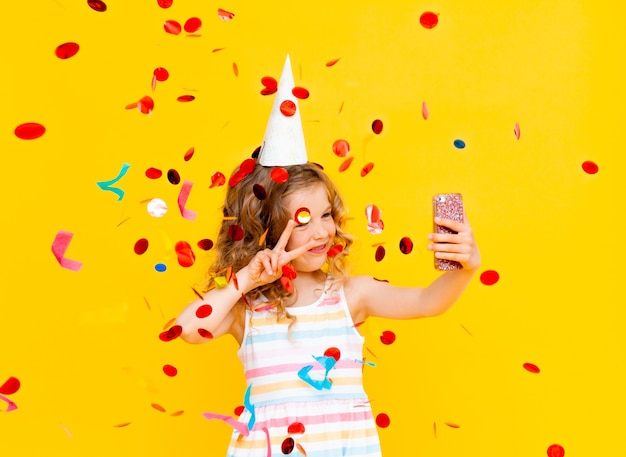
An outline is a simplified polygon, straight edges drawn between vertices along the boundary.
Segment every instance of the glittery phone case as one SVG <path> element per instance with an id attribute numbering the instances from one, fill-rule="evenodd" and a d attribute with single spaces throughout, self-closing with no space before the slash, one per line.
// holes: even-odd
<path id="1" fill-rule="evenodd" d="M 463 202 L 461 194 L 455 193 L 451 194 L 438 194 L 433 197 L 433 216 L 438 217 L 455 220 L 463 223 Z M 459 262 L 434 258 L 434 264 L 436 269 L 444 271 L 463 268 Z M 447 228 L 434 224 L 434 231 L 437 233 L 457 233 Z"/>

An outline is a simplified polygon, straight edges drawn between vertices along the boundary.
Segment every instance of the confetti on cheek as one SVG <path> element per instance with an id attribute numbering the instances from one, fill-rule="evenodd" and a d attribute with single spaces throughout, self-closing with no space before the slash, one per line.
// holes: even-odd
<path id="1" fill-rule="evenodd" d="M 517 140 L 521 139 L 520 138 L 521 133 L 519 124 L 517 123 L 515 123 L 514 128 L 514 134 Z"/>
<path id="2" fill-rule="evenodd" d="M 341 58 L 335 58 L 337 59 L 333 59 L 325 63 L 327 64 L 324 64 L 328 67 L 331 67 L 335 65 L 340 59 Z"/>
<path id="3" fill-rule="evenodd" d="M 147 239 L 143 238 L 137 241 L 134 246 L 134 250 L 135 254 L 140 255 L 144 254 L 147 250 L 149 246 L 149 242 Z"/>
<path id="4" fill-rule="evenodd" d="M 379 262 L 383 260 L 385 256 L 386 252 L 385 248 L 383 246 L 379 245 L 376 250 L 375 254 L 375 258 L 376 262 Z"/>
<path id="5" fill-rule="evenodd" d="M 172 6 L 173 2 L 173 0 L 157 0 L 158 6 L 164 9 L 170 8 Z"/>
<path id="6" fill-rule="evenodd" d="M 198 240 L 197 246 L 201 249 L 205 251 L 211 250 L 214 245 L 214 242 L 210 239 L 204 239 L 199 241 Z"/>
<path id="7" fill-rule="evenodd" d="M 58 58 L 63 60 L 68 59 L 72 57 L 78 53 L 80 47 L 77 43 L 73 42 L 67 42 L 58 46 L 55 50 L 55 54 Z"/>
<path id="8" fill-rule="evenodd" d="M 195 33 L 197 32 L 201 29 L 202 25 L 202 20 L 196 17 L 192 17 L 187 20 L 184 25 L 184 30 L 188 33 Z"/>
<path id="9" fill-rule="evenodd" d="M 82 262 L 65 258 L 65 254 L 73 237 L 73 233 L 61 230 L 57 234 L 52 244 L 52 250 L 53 254 L 61 266 L 72 271 L 79 271 L 83 265 Z"/>
<path id="10" fill-rule="evenodd" d="M 564 449 L 561 445 L 557 444 L 552 444 L 552 445 L 548 447 L 547 452 L 548 457 L 564 457 L 565 453 Z"/>
<path id="11" fill-rule="evenodd" d="M 389 345 L 395 342 L 396 336 L 394 332 L 390 331 L 383 331 L 383 332 L 380 337 L 380 341 L 384 344 Z"/>
<path id="12" fill-rule="evenodd" d="M 261 79 L 261 82 L 264 87 L 261 91 L 261 95 L 271 95 L 275 93 L 276 93 L 278 85 L 276 79 L 272 77 L 266 76 Z"/>
<path id="13" fill-rule="evenodd" d="M 305 427 L 303 423 L 299 422 L 293 422 L 295 423 L 291 423 L 288 427 L 288 433 L 291 434 L 303 434 L 305 431 Z"/>
<path id="14" fill-rule="evenodd" d="M 453 143 L 454 147 L 458 149 L 463 149 L 467 146 L 466 145 L 464 141 L 460 139 L 456 139 Z"/>
<path id="15" fill-rule="evenodd" d="M 428 120 L 429 116 L 429 110 L 426 102 L 424 100 L 422 103 L 422 116 L 424 120 Z"/>
<path id="16" fill-rule="evenodd" d="M 234 18 L 235 14 L 221 8 L 218 8 L 218 18 L 221 20 L 226 21 L 230 21 Z"/>
<path id="17" fill-rule="evenodd" d="M 147 212 L 153 217 L 159 218 L 164 216 L 167 212 L 168 208 L 166 203 L 162 200 L 158 198 L 153 198 L 147 205 Z"/>
<path id="18" fill-rule="evenodd" d="M 372 130 L 375 134 L 379 135 L 378 134 L 382 133 L 383 127 L 383 123 L 381 120 L 377 119 L 373 121 L 372 126 Z"/>
<path id="19" fill-rule="evenodd" d="M 10 376 L 1 387 L 0 385 L 0 394 L 9 395 L 16 393 L 20 388 L 21 384 L 19 380 L 20 379 L 14 378 L 16 377 Z"/>
<path id="20" fill-rule="evenodd" d="M 374 166 L 374 164 L 370 162 L 363 167 L 360 174 L 362 178 L 369 174 L 372 170 Z"/>
<path id="21" fill-rule="evenodd" d="M 199 318 L 205 318 L 212 314 L 212 309 L 211 305 L 207 304 L 202 304 L 196 311 L 196 316 Z"/>
<path id="22" fill-rule="evenodd" d="M 334 141 L 332 148 L 335 155 L 339 157 L 346 157 L 350 152 L 350 147 L 349 143 L 345 140 L 341 139 Z"/>
<path id="23" fill-rule="evenodd" d="M 179 35 L 182 31 L 182 27 L 180 23 L 174 20 L 166 20 L 164 24 L 164 28 L 165 32 L 171 34 L 175 35 Z"/>
<path id="24" fill-rule="evenodd" d="M 191 247 L 188 242 L 182 241 L 178 241 L 175 246 L 175 251 L 177 255 L 177 258 L 179 265 L 186 268 L 192 266 L 195 262 L 195 256 Z"/>
<path id="25" fill-rule="evenodd" d="M 191 191 L 193 183 L 189 181 L 185 181 L 182 186 L 178 198 L 178 203 L 179 209 L 183 218 L 193 221 L 196 219 L 197 213 L 194 211 L 190 210 L 185 207 Z"/>
<path id="26" fill-rule="evenodd" d="M 157 179 L 161 177 L 162 175 L 162 171 L 156 168 L 151 167 L 151 168 L 146 169 L 145 174 L 147 178 L 152 179 Z"/>
<path id="27" fill-rule="evenodd" d="M 293 438 L 289 437 L 288 437 L 282 442 L 281 446 L 281 450 L 284 455 L 287 455 L 292 453 L 295 447 L 295 442 Z"/>
<path id="28" fill-rule="evenodd" d="M 296 112 L 296 106 L 294 102 L 290 100 L 284 100 L 280 105 L 280 110 L 283 115 L 287 117 L 289 117 L 293 116 Z"/>
<path id="29" fill-rule="evenodd" d="M 310 222 L 311 218 L 311 214 L 309 209 L 304 207 L 302 207 L 297 210 L 294 217 L 295 221 L 299 224 L 306 224 Z"/>
<path id="30" fill-rule="evenodd" d="M 107 181 L 97 182 L 96 184 L 103 190 L 112 192 L 118 195 L 118 201 L 122 200 L 124 196 L 124 192 L 121 188 L 113 187 L 111 186 L 116 183 L 123 178 L 126 174 L 131 165 L 124 163 L 121 168 L 118 174 L 114 179 Z"/>
<path id="31" fill-rule="evenodd" d="M 584 161 L 582 165 L 582 169 L 588 174 L 594 174 L 598 173 L 599 169 L 599 167 L 595 162 L 591 161 Z"/>
<path id="32" fill-rule="evenodd" d="M 347 170 L 350 166 L 354 158 L 355 157 L 349 157 L 343 162 L 342 163 L 339 168 L 339 172 L 343 172 Z"/>
<path id="33" fill-rule="evenodd" d="M 329 250 L 327 254 L 328 257 L 333 257 L 339 254 L 343 251 L 343 245 L 339 244 L 335 244 L 337 245 L 333 245 Z"/>
<path id="34" fill-rule="evenodd" d="M 438 15 L 432 12 L 424 12 L 420 17 L 420 23 L 423 27 L 427 29 L 431 29 L 438 25 Z"/>
<path id="35" fill-rule="evenodd" d="M 412 240 L 408 237 L 403 237 L 400 241 L 400 250 L 403 254 L 407 254 L 407 255 L 411 253 L 413 249 L 413 244 Z"/>
<path id="36" fill-rule="evenodd" d="M 540 369 L 537 365 L 530 363 L 524 363 L 523 365 L 524 369 L 531 373 L 536 374 L 540 373 Z"/>
<path id="37" fill-rule="evenodd" d="M 226 181 L 225 176 L 223 173 L 219 172 L 215 172 L 211 177 L 211 184 L 209 188 L 219 187 L 224 185 Z"/>
<path id="38" fill-rule="evenodd" d="M 295 87 L 292 89 L 292 93 L 296 98 L 301 99 L 305 99 L 309 98 L 310 94 L 308 90 L 302 87 Z"/>
<path id="39" fill-rule="evenodd" d="M 178 372 L 177 368 L 171 365 L 167 364 L 163 366 L 163 370 L 164 374 L 170 377 L 175 377 L 178 373 Z"/>
<path id="40" fill-rule="evenodd" d="M 497 271 L 491 270 L 487 270 L 483 272 L 482 272 L 480 276 L 480 280 L 482 284 L 489 286 L 496 284 L 499 280 L 499 275 Z"/>
<path id="41" fill-rule="evenodd" d="M 14 133 L 17 137 L 21 139 L 28 140 L 36 139 L 40 137 L 45 133 L 46 129 L 42 124 L 36 123 L 25 123 L 20 125 L 15 128 Z"/>
<path id="42" fill-rule="evenodd" d="M 388 415 L 384 413 L 381 413 L 376 416 L 376 422 L 377 426 L 381 428 L 385 428 L 389 427 L 390 423 L 390 419 Z"/>
<path id="43" fill-rule="evenodd" d="M 104 12 L 107 10 L 107 6 L 104 1 L 98 0 L 91 0 L 87 1 L 87 3 L 90 8 L 97 12 Z"/>
<path id="44" fill-rule="evenodd" d="M 288 179 L 289 175 L 286 169 L 281 167 L 275 167 L 271 170 L 270 175 L 271 179 L 275 182 L 279 184 L 285 183 Z"/>

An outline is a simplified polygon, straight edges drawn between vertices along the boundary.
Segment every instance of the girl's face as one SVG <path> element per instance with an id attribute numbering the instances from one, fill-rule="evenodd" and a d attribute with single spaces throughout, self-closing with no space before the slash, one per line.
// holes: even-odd
<path id="1" fill-rule="evenodd" d="M 317 183 L 310 186 L 294 192 L 286 198 L 287 211 L 295 218 L 297 212 L 303 208 L 307 208 L 310 218 L 307 223 L 304 218 L 296 218 L 298 225 L 294 228 L 285 250 L 289 251 L 305 244 L 312 240 L 316 241 L 314 247 L 292 261 L 295 271 L 308 272 L 313 272 L 318 270 L 325 264 L 328 250 L 331 246 L 336 233 L 336 225 L 331 213 L 332 209 L 325 186 L 321 183 Z"/>

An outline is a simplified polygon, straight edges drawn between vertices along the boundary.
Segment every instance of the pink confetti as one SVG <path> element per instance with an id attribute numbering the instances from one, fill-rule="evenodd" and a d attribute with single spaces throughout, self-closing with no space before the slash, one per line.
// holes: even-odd
<path id="1" fill-rule="evenodd" d="M 521 130 L 520 132 L 520 127 L 518 123 L 515 123 L 514 128 L 514 133 L 517 140 L 521 139 L 520 138 Z"/>
<path id="2" fill-rule="evenodd" d="M 193 221 L 195 220 L 197 213 L 185 208 L 185 207 L 193 185 L 193 183 L 188 181 L 184 181 L 179 194 L 178 199 L 178 205 L 182 216 L 187 219 Z"/>
<path id="3" fill-rule="evenodd" d="M 9 412 L 17 409 L 17 406 L 13 401 L 6 397 L 2 395 L 0 395 L 0 399 L 8 404 L 7 409 L 4 411 Z"/>
<path id="4" fill-rule="evenodd" d="M 206 412 L 201 415 L 208 420 L 215 419 L 224 421 L 244 436 L 249 436 L 249 430 L 247 425 L 243 423 L 238 421 L 231 416 L 224 415 L 216 413 Z"/>
<path id="5" fill-rule="evenodd" d="M 65 254 L 73 237 L 73 233 L 61 230 L 57 234 L 52 245 L 52 251 L 59 264 L 64 268 L 74 271 L 79 271 L 84 263 L 78 261 L 65 258 Z"/>
<path id="6" fill-rule="evenodd" d="M 429 116 L 429 112 L 427 104 L 424 100 L 422 103 L 422 116 L 424 120 L 428 120 Z"/>

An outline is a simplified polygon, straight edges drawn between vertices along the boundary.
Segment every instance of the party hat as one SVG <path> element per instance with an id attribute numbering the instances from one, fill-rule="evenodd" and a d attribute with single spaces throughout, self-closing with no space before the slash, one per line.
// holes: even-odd
<path id="1" fill-rule="evenodd" d="M 289 55 L 287 56 L 280 79 L 259 155 L 259 163 L 264 166 L 287 166 L 307 163 L 308 160 L 297 99 L 293 94 L 294 82 Z"/>

